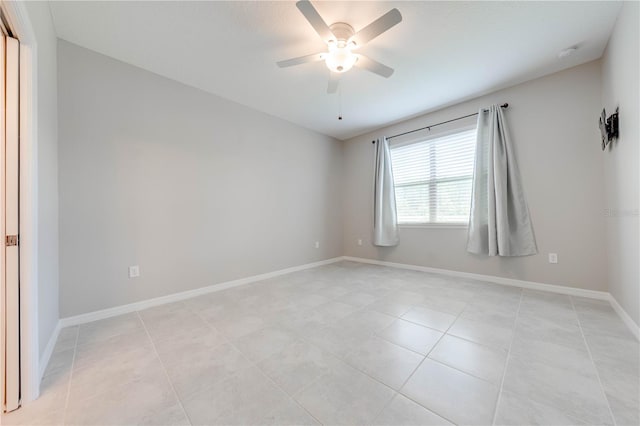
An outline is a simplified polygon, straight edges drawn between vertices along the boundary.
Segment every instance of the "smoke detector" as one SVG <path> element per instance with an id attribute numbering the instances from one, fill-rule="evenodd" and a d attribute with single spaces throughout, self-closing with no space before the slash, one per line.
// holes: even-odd
<path id="1" fill-rule="evenodd" d="M 570 47 L 560 51 L 557 55 L 558 58 L 561 59 L 568 57 L 572 55 L 577 51 L 577 47 L 573 46 L 575 47 Z"/>

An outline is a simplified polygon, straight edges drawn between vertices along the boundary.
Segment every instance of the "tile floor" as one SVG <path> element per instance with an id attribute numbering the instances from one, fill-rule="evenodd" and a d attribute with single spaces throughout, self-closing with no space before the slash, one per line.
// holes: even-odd
<path id="1" fill-rule="evenodd" d="M 171 304 L 62 330 L 42 383 L 42 398 L 2 418 L 2 424 L 143 424 L 147 425 L 260 424 L 304 425 L 308 424 L 447 425 L 452 424 L 639 425 L 639 345 L 607 302 L 533 291 L 406 270 L 344 262 L 292 274 Z"/>

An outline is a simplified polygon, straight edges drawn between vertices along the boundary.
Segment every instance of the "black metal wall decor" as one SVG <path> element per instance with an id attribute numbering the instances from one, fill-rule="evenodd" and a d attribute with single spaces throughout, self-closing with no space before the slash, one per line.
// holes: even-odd
<path id="1" fill-rule="evenodd" d="M 616 108 L 616 112 L 607 118 L 605 109 L 603 108 L 599 121 L 599 127 L 601 132 L 602 144 L 603 152 L 613 139 L 617 139 L 619 126 L 618 125 L 618 108 Z"/>

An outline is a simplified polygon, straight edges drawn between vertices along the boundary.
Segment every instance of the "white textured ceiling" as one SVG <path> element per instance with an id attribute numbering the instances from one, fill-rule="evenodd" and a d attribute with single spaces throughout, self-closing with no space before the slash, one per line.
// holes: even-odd
<path id="1" fill-rule="evenodd" d="M 403 14 L 402 22 L 361 49 L 362 53 L 396 69 L 388 80 L 357 68 L 343 75 L 340 94 L 326 95 L 328 71 L 323 63 L 311 63 L 285 69 L 276 68 L 275 61 L 322 51 L 325 45 L 292 2 L 195 2 L 175 1 L 159 2 L 137 1 L 133 2 L 55 1 L 50 4 L 57 33 L 60 38 L 156 73 L 332 136 L 344 139 L 438 108 L 596 59 L 602 55 L 620 7 L 618 2 L 313 2 L 327 23 L 346 22 L 358 30 L 395 6 Z M 580 46 L 575 54 L 564 59 L 557 59 L 558 51 L 574 45 Z M 344 120 L 337 120 L 340 98 Z"/>

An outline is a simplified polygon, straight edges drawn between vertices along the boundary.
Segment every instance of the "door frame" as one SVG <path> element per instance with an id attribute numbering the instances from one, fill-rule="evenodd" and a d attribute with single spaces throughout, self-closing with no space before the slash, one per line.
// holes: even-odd
<path id="1" fill-rule="evenodd" d="M 20 170 L 19 176 L 20 182 L 20 305 L 21 385 L 21 402 L 26 403 L 34 400 L 39 396 L 40 386 L 40 370 L 38 324 L 38 235 L 37 136 L 37 49 L 35 33 L 32 26 L 24 3 L 19 1 L 0 1 L 0 7 L 11 29 L 20 42 Z"/>

